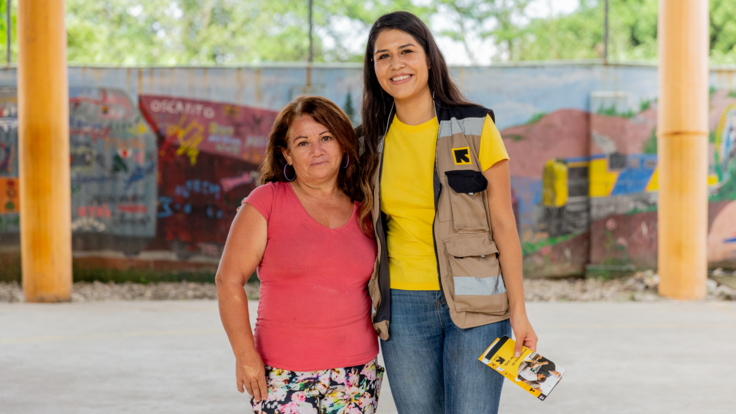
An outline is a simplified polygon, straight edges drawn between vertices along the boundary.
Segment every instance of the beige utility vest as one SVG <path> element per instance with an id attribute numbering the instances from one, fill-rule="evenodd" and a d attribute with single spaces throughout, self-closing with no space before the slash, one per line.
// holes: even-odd
<path id="1" fill-rule="evenodd" d="M 483 175 L 479 159 L 480 141 L 485 118 L 488 113 L 494 118 L 493 111 L 479 106 L 457 106 L 447 107 L 435 102 L 439 125 L 434 173 L 434 185 L 435 217 L 433 226 L 434 242 L 440 285 L 448 306 L 452 320 L 456 326 L 464 329 L 502 321 L 509 318 L 509 302 L 498 258 L 498 251 L 493 238 L 486 191 L 487 181 Z M 372 214 L 378 252 L 373 274 L 369 282 L 369 292 L 373 302 L 372 321 L 377 332 L 383 340 L 388 340 L 391 314 L 390 278 L 386 245 L 386 215 L 381 212 L 380 189 L 383 163 L 384 135 L 378 145 L 379 164 L 372 179 L 374 195 Z M 394 119 L 391 112 L 388 119 Z"/>

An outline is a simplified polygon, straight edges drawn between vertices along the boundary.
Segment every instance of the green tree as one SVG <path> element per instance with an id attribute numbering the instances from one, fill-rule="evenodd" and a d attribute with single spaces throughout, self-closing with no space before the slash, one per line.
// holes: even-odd
<path id="1" fill-rule="evenodd" d="M 519 31 L 519 60 L 581 59 L 602 58 L 604 49 L 604 0 L 581 0 L 578 9 L 571 14 L 541 19 L 531 19 L 529 23 Z M 609 13 L 609 39 L 608 56 L 609 60 L 649 60 L 656 59 L 657 49 L 657 22 L 658 0 L 610 0 Z"/>
<path id="2" fill-rule="evenodd" d="M 468 57 L 474 64 L 478 62 L 476 51 L 472 50 L 469 41 L 472 36 L 482 40 L 492 38 L 499 51 L 497 57 L 506 60 L 518 60 L 517 47 L 519 43 L 519 35 L 523 29 L 518 22 L 523 20 L 525 13 L 533 0 L 434 0 L 435 13 L 443 13 L 449 11 L 447 15 L 453 23 L 453 29 L 441 31 L 441 34 L 462 44 Z"/>
<path id="3" fill-rule="evenodd" d="M 304 0 L 90 0 L 67 0 L 68 53 L 70 62 L 93 63 L 178 65 L 246 63 L 269 61 L 305 61 L 308 55 L 308 2 Z M 379 15 L 392 10 L 408 9 L 426 17 L 428 8 L 413 6 L 410 0 L 329 0 L 314 2 L 314 49 L 315 61 L 359 61 L 363 53 L 355 52 L 361 48 L 346 43 L 345 36 L 339 29 L 355 31 L 366 30 Z"/>
<path id="4" fill-rule="evenodd" d="M 9 0 L 0 0 L 0 45 L 2 48 L 2 61 L 6 60 L 7 42 L 8 42 L 7 35 L 7 7 Z M 11 60 L 15 62 L 17 58 L 17 43 L 15 39 L 17 35 L 16 17 L 17 5 L 17 1 L 11 1 Z"/>
<path id="5" fill-rule="evenodd" d="M 732 0 L 710 0 L 710 39 L 711 63 L 727 63 L 731 64 L 736 63 L 736 3 Z"/>
<path id="6" fill-rule="evenodd" d="M 581 0 L 578 9 L 571 14 L 543 19 L 533 19 L 525 26 L 519 28 L 519 60 L 578 59 L 603 57 L 604 15 L 604 0 Z M 656 61 L 658 54 L 657 41 L 658 19 L 658 0 L 610 0 L 609 13 L 609 61 Z M 711 63 L 736 63 L 736 2 L 732 0 L 710 0 L 710 33 Z"/>

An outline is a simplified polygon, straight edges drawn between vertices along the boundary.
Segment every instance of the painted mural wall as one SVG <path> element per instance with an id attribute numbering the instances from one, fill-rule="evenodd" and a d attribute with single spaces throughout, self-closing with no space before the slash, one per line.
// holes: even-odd
<path id="1" fill-rule="evenodd" d="M 279 109 L 299 94 L 317 94 L 337 102 L 358 125 L 362 75 L 360 65 L 284 65 L 240 68 L 70 68 L 70 129 L 74 251 L 118 251 L 132 257 L 149 251 L 166 252 L 181 261 L 219 258 L 237 205 L 255 187 L 268 132 Z M 451 68 L 452 73 L 471 99 L 492 108 L 511 158 L 513 196 L 524 251 L 525 273 L 530 276 L 559 276 L 581 274 L 592 266 L 618 268 L 655 267 L 657 242 L 657 149 L 655 132 L 657 115 L 657 72 L 654 66 L 554 63 L 550 64 Z M 712 266 L 736 266 L 736 70 L 711 72 L 709 204 L 709 259 Z M 7 250 L 19 247 L 16 76 L 15 69 L 0 70 L 0 247 Z"/>

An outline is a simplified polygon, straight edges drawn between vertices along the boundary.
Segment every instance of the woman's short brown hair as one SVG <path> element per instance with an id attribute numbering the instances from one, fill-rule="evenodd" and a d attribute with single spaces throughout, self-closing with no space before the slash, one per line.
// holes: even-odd
<path id="1" fill-rule="evenodd" d="M 370 235 L 369 217 L 372 206 L 372 193 L 370 185 L 370 177 L 360 161 L 360 144 L 348 116 L 334 103 L 327 98 L 312 96 L 299 96 L 283 108 L 277 117 L 270 132 L 267 151 L 261 169 L 261 184 L 272 182 L 288 182 L 283 172 L 287 163 L 282 151 L 288 148 L 288 131 L 295 120 L 303 116 L 309 116 L 316 122 L 326 127 L 333 135 L 349 158 L 347 168 L 341 168 L 338 177 L 338 186 L 352 201 L 361 203 L 359 221 L 361 228 L 366 234 Z"/>

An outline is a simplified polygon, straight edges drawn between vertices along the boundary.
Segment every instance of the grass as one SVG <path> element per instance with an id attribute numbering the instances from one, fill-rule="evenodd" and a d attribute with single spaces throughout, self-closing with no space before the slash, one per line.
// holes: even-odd
<path id="1" fill-rule="evenodd" d="M 545 247 L 555 245 L 562 242 L 566 241 L 578 235 L 579 234 L 568 234 L 559 236 L 547 238 L 534 243 L 530 242 L 522 242 L 522 252 L 524 256 L 534 253 L 540 250 Z"/>
<path id="2" fill-rule="evenodd" d="M 658 149 L 657 144 L 656 127 L 651 130 L 650 135 L 643 145 L 642 152 L 645 154 L 657 154 Z"/>
<path id="3" fill-rule="evenodd" d="M 600 115 L 615 117 L 631 118 L 636 114 L 630 109 L 625 112 L 618 112 L 614 103 L 609 107 L 602 106 L 598 109 L 597 113 Z"/>
<path id="4" fill-rule="evenodd" d="M 545 112 L 539 112 L 541 113 L 536 113 L 532 115 L 532 116 L 527 123 L 527 125 L 535 124 L 536 123 L 540 121 L 543 117 L 547 115 L 547 113 Z"/>
<path id="5" fill-rule="evenodd" d="M 515 142 L 518 142 L 524 139 L 523 138 L 521 135 L 515 134 L 510 134 L 512 135 L 507 135 L 502 138 L 510 139 Z"/>

